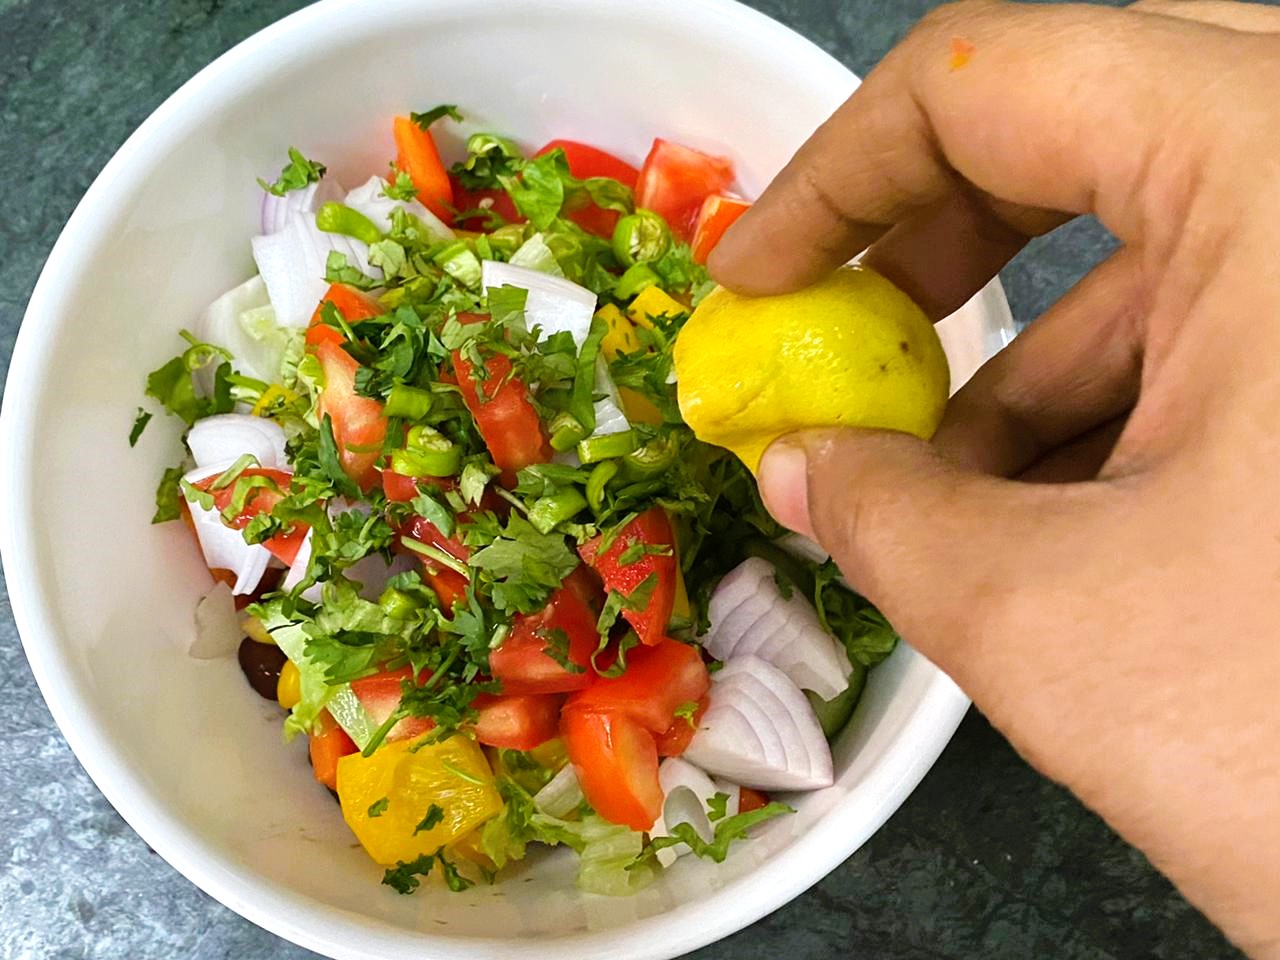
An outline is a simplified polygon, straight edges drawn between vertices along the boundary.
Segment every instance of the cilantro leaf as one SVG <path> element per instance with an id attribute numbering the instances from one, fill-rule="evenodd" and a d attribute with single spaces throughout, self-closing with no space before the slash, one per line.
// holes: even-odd
<path id="1" fill-rule="evenodd" d="M 391 178 L 383 190 L 383 195 L 391 199 L 405 202 L 416 199 L 418 190 L 407 173 L 392 166 Z"/>
<path id="2" fill-rule="evenodd" d="M 717 792 L 711 797 L 707 799 L 708 819 L 713 822 L 726 818 L 727 813 L 727 805 L 729 798 L 729 794 L 722 792 Z"/>
<path id="3" fill-rule="evenodd" d="M 463 118 L 456 105 L 442 104 L 424 112 L 410 112 L 410 120 L 421 129 L 425 131 L 436 121 L 446 116 L 457 122 L 461 122 Z"/>
<path id="4" fill-rule="evenodd" d="M 183 466 L 176 466 L 165 469 L 155 494 L 156 509 L 151 522 L 155 524 L 177 519 L 181 516 L 181 489 L 179 484 L 185 472 Z"/>
<path id="5" fill-rule="evenodd" d="M 420 885 L 419 876 L 424 877 L 429 875 L 436 861 L 436 856 L 432 854 L 422 854 L 411 862 L 398 861 L 395 867 L 386 869 L 381 883 L 392 887 L 400 894 L 405 895 L 413 893 Z"/>
<path id="6" fill-rule="evenodd" d="M 230 374 L 230 354 L 221 348 L 195 340 L 188 332 L 181 331 L 191 346 L 182 354 L 175 357 L 148 375 L 146 383 L 146 394 L 161 403 L 168 412 L 179 417 L 190 427 L 199 419 L 212 414 L 229 412 L 234 406 L 226 377 Z M 218 364 L 215 374 L 214 394 L 209 397 L 201 396 L 196 379 L 198 372 L 214 363 Z M 141 432 L 135 423 L 135 430 Z"/>
<path id="7" fill-rule="evenodd" d="M 367 808 L 367 816 L 372 819 L 380 818 L 386 811 L 389 805 L 389 797 L 385 796 L 376 801 Z"/>
<path id="8" fill-rule="evenodd" d="M 713 839 L 709 842 L 704 840 L 690 823 L 679 823 L 671 827 L 669 836 L 652 838 L 637 862 L 642 862 L 655 851 L 685 843 L 695 855 L 720 863 L 726 859 L 730 845 L 736 840 L 746 837 L 748 830 L 759 823 L 783 814 L 794 813 L 794 809 L 785 804 L 774 801 L 754 810 L 732 816 L 723 816 L 727 796 L 718 793 L 717 797 L 724 797 L 712 811 L 721 815 L 712 818 L 714 825 Z"/>
<path id="9" fill-rule="evenodd" d="M 541 534 L 523 517 L 513 512 L 500 537 L 471 556 L 469 563 L 472 568 L 482 573 L 490 586 L 494 605 L 502 612 L 534 612 L 542 606 L 550 594 L 579 563 L 560 534 Z"/>
<path id="10" fill-rule="evenodd" d="M 130 447 L 134 447 L 153 415 L 141 407 L 138 407 L 136 418 L 129 434 L 129 443 Z"/>
<path id="11" fill-rule="evenodd" d="M 360 498 L 360 491 L 354 482 L 348 477 L 343 468 L 340 455 L 334 435 L 331 417 L 326 413 L 320 424 L 318 453 L 320 465 L 325 476 L 338 492 L 354 500 Z"/>
<path id="12" fill-rule="evenodd" d="M 462 892 L 474 886 L 474 882 L 461 875 L 454 864 L 447 860 L 441 850 L 436 854 L 447 888 L 454 893 Z"/>
<path id="13" fill-rule="evenodd" d="M 420 832 L 426 831 L 431 829 L 443 821 L 444 817 L 444 809 L 435 803 L 432 803 L 428 808 L 425 815 L 415 828 L 413 833 L 415 836 Z"/>
<path id="14" fill-rule="evenodd" d="M 265 190 L 276 196 L 283 196 L 290 191 L 305 188 L 308 184 L 319 181 L 324 175 L 327 168 L 323 164 L 309 160 L 291 145 L 288 149 L 289 161 L 283 168 L 277 180 L 270 184 L 259 177 L 258 183 Z"/>

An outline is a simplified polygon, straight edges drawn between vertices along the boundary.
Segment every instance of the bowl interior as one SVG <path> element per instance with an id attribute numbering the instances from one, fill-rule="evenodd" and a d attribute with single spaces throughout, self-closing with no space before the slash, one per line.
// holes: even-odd
<path id="1" fill-rule="evenodd" d="M 343 957 L 383 956 L 410 949 L 479 956 L 563 954 L 570 937 L 577 956 L 670 956 L 729 933 L 798 893 L 849 854 L 893 811 L 939 753 L 965 708 L 964 698 L 929 663 L 904 647 L 876 672 L 853 724 L 837 744 L 837 785 L 796 800 L 798 814 L 772 823 L 719 867 L 685 858 L 649 890 L 624 901 L 583 896 L 572 886 L 573 862 L 556 854 L 528 862 L 508 882 L 452 896 L 434 888 L 404 898 L 379 885 L 380 871 L 359 851 L 328 794 L 311 780 L 303 746 L 281 743 L 278 712 L 248 689 L 233 659 L 199 663 L 187 657 L 194 601 L 211 583 L 181 525 L 150 526 L 151 496 L 161 469 L 179 459 L 178 427 L 157 417 L 133 451 L 125 442 L 148 372 L 176 352 L 178 329 L 191 324 L 209 301 L 254 272 L 247 239 L 256 232 L 260 194 L 253 178 L 275 175 L 290 144 L 323 161 L 349 186 L 387 168 L 391 115 L 444 102 L 459 104 L 468 121 L 444 138 L 447 153 L 475 128 L 510 133 L 529 147 L 557 135 L 594 142 L 638 163 L 655 134 L 735 158 L 744 194 L 754 196 L 855 84 L 853 76 L 800 37 L 748 10 L 723 2 L 474 2 L 462 4 L 328 0 L 254 37 L 190 82 L 134 136 L 96 183 L 49 260 L 19 338 L 3 413 L 4 557 L 16 615 L 38 680 L 67 738 L 99 786 L 151 845 L 210 893 L 252 919 L 309 947 Z M 1003 296 L 993 287 L 944 324 L 943 332 L 960 380 L 1012 332 Z M 660 936 L 616 936 L 628 924 L 650 928 Z"/>

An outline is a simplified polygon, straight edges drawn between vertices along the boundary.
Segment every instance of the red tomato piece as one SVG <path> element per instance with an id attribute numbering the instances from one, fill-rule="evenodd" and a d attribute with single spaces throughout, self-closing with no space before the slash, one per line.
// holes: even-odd
<path id="1" fill-rule="evenodd" d="M 479 743 L 504 749 L 531 750 L 557 735 L 563 697 L 558 695 L 505 695 L 499 696 L 481 695 L 473 703 L 479 714 L 475 724 L 476 739 Z"/>
<path id="2" fill-rule="evenodd" d="M 652 575 L 656 580 L 644 610 L 623 610 L 622 615 L 632 626 L 643 643 L 647 645 L 657 644 L 664 639 L 667 625 L 672 613 L 676 589 L 676 560 L 673 535 L 667 514 L 659 507 L 654 507 L 634 519 L 621 530 L 606 550 L 600 551 L 601 537 L 583 544 L 579 551 L 584 561 L 596 570 L 609 590 L 628 597 Z M 622 555 L 636 544 L 668 548 L 667 555 L 645 554 L 624 564 Z"/>
<path id="3" fill-rule="evenodd" d="M 500 646 L 489 654 L 490 672 L 494 678 L 500 680 L 504 694 L 559 693 L 582 689 L 591 682 L 590 659 L 598 644 L 595 616 L 583 600 L 567 586 L 553 593 L 546 607 L 537 614 L 518 614 L 514 619 L 511 630 Z M 561 630 L 568 638 L 567 660 L 582 669 L 575 671 L 567 668 L 546 652 L 553 630 Z"/>
<path id="4" fill-rule="evenodd" d="M 317 406 L 317 413 L 321 420 L 327 415 L 330 419 L 344 472 L 365 491 L 378 483 L 378 474 L 374 466 L 381 454 L 381 447 L 386 435 L 387 423 L 382 404 L 373 399 L 357 395 L 355 388 L 355 379 L 359 364 L 339 344 L 323 341 L 312 348 L 321 366 L 325 381 Z"/>
<path id="5" fill-rule="evenodd" d="M 727 192 L 734 179 L 733 163 L 725 158 L 712 156 L 659 138 L 655 140 L 640 173 L 636 188 L 636 207 L 652 210 L 666 219 L 676 236 L 687 242 L 691 237 L 698 212 L 709 195 Z"/>
<path id="6" fill-rule="evenodd" d="M 711 252 L 731 225 L 750 208 L 751 204 L 738 198 L 717 194 L 708 197 L 703 203 L 697 218 L 692 244 L 692 258 L 695 263 L 705 264 Z"/>
<path id="7" fill-rule="evenodd" d="M 557 139 L 551 141 L 539 150 L 534 156 L 541 156 L 558 148 L 563 149 L 570 173 L 575 177 L 583 180 L 595 177 L 607 177 L 617 180 L 630 188 L 634 189 L 640 172 L 628 163 L 607 152 L 586 144 L 569 140 Z M 565 216 L 588 232 L 606 238 L 611 237 L 620 215 L 618 211 L 601 208 L 584 197 L 575 207 L 566 207 Z"/>
<path id="8" fill-rule="evenodd" d="M 419 201 L 446 224 L 452 221 L 453 192 L 447 170 L 442 162 L 430 132 L 421 128 L 407 116 L 399 116 L 393 120 L 393 133 L 397 148 L 396 168 L 408 174 L 417 190 Z"/>
<path id="9" fill-rule="evenodd" d="M 745 786 L 740 788 L 739 813 L 746 813 L 765 807 L 770 801 L 768 795 L 760 791 Z"/>
<path id="10" fill-rule="evenodd" d="M 233 528 L 244 529 L 254 517 L 269 512 L 288 494 L 292 477 L 290 473 L 273 469 L 251 467 L 244 470 L 238 477 L 249 477 L 260 476 L 270 480 L 279 488 L 261 487 L 252 489 L 239 514 L 227 524 Z M 288 566 L 292 564 L 309 528 L 303 524 L 294 524 L 289 530 L 278 534 L 262 543 L 275 556 Z M 211 491 L 210 487 L 218 480 L 218 474 L 198 482 L 194 486 L 213 495 L 215 509 L 220 512 L 230 507 L 236 486 L 234 482 L 220 489 Z"/>
<path id="11" fill-rule="evenodd" d="M 464 600 L 470 582 L 468 577 L 449 567 L 439 563 L 402 545 L 398 539 L 394 547 L 397 552 L 413 554 L 422 564 L 425 582 L 434 590 L 446 610 L 450 609 L 457 603 Z M 422 517 L 416 516 L 406 521 L 397 531 L 399 537 L 407 537 L 432 546 L 465 563 L 471 554 L 469 550 L 456 536 L 446 536 L 434 524 Z M 384 484 L 386 475 L 392 472 L 387 470 L 384 474 Z"/>
<path id="12" fill-rule="evenodd" d="M 472 364 L 463 357 L 460 351 L 453 351 L 453 361 L 460 391 L 495 464 L 502 470 L 502 481 L 509 486 L 514 486 L 517 472 L 525 466 L 550 461 L 552 451 L 525 384 L 511 376 L 512 364 L 507 356 L 495 355 L 485 360 L 486 377 L 483 381 L 477 378 Z"/>
<path id="13" fill-rule="evenodd" d="M 660 757 L 681 756 L 689 745 L 703 714 L 708 706 L 708 698 L 704 696 L 697 701 L 697 706 L 691 718 L 676 717 L 666 731 L 657 737 L 657 745 Z"/>
<path id="14" fill-rule="evenodd" d="M 338 760 L 342 757 L 357 752 L 357 746 L 326 710 L 321 710 L 309 739 L 309 752 L 315 779 L 332 790 L 338 789 L 336 781 Z"/>
<path id="15" fill-rule="evenodd" d="M 307 346 L 315 346 L 325 341 L 340 345 L 346 341 L 343 334 L 338 330 L 322 322 L 322 308 L 325 303 L 331 303 L 344 319 L 352 323 L 379 316 L 386 312 L 375 298 L 346 284 L 334 283 L 329 288 L 314 312 L 305 336 Z"/>
<path id="16" fill-rule="evenodd" d="M 381 472 L 383 490 L 389 502 L 409 502 L 419 495 L 416 479 L 399 474 L 389 468 L 384 468 Z"/>
<path id="17" fill-rule="evenodd" d="M 474 210 L 485 209 L 490 210 L 502 217 L 507 223 L 520 223 L 524 221 L 507 192 L 501 189 L 466 190 L 458 179 L 451 175 L 450 179 L 454 200 L 454 205 L 459 214 L 467 214 Z M 454 226 L 465 229 L 481 229 L 486 222 L 480 214 L 473 214 L 469 216 L 455 218 Z"/>
<path id="18" fill-rule="evenodd" d="M 386 671 L 351 682 L 351 689 L 374 723 L 379 725 L 386 721 L 399 706 L 402 698 L 402 682 L 412 677 L 411 669 L 407 666 L 394 671 Z M 435 724 L 427 717 L 406 717 L 395 724 L 387 734 L 386 741 L 407 739 L 419 736 L 432 728 Z M 429 675 L 424 671 L 419 677 L 419 684 Z"/>
<path id="19" fill-rule="evenodd" d="M 562 713 L 560 728 L 570 760 L 573 764 L 588 803 L 603 818 L 638 831 L 650 830 L 662 809 L 663 793 L 658 776 L 658 754 L 652 734 L 625 716 L 567 709 Z"/>
<path id="20" fill-rule="evenodd" d="M 698 649 L 673 639 L 663 639 L 659 644 L 635 649 L 628 654 L 626 670 L 620 676 L 612 678 L 599 677 L 570 698 L 567 708 L 589 712 L 607 712 L 626 716 L 656 736 L 665 734 L 675 721 L 687 725 L 685 720 L 674 715 L 682 705 L 702 700 L 710 686 L 709 674 Z"/>

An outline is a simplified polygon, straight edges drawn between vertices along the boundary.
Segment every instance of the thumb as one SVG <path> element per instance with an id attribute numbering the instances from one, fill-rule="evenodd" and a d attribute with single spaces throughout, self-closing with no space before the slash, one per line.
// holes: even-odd
<path id="1" fill-rule="evenodd" d="M 1082 512 L 1089 509 L 1095 484 L 1027 484 L 971 472 L 942 456 L 932 445 L 907 434 L 887 431 L 837 429 L 800 432 L 783 437 L 767 450 L 760 465 L 761 494 L 767 507 L 780 523 L 817 541 L 832 555 L 853 588 L 875 603 L 909 642 L 955 676 L 981 630 L 985 635 L 1039 571 L 1062 569 L 1063 551 L 1084 550 Z"/>

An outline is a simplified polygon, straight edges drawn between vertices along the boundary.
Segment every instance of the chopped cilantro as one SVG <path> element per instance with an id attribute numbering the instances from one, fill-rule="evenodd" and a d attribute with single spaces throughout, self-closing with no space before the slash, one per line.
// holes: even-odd
<path id="1" fill-rule="evenodd" d="M 136 418 L 129 434 L 129 443 L 130 447 L 134 447 L 153 415 L 141 407 L 138 407 Z"/>
<path id="2" fill-rule="evenodd" d="M 185 469 L 180 466 L 166 468 L 157 487 L 155 498 L 156 509 L 151 522 L 155 524 L 177 519 L 181 516 L 181 499 L 182 493 L 180 485 Z"/>
<path id="3" fill-rule="evenodd" d="M 745 837 L 749 829 L 759 823 L 783 814 L 794 813 L 794 809 L 787 805 L 776 801 L 751 811 L 730 816 L 724 816 L 725 804 L 728 798 L 723 794 L 717 794 L 723 798 L 711 812 L 720 814 L 710 818 L 714 823 L 713 839 L 709 842 L 704 840 L 690 823 L 678 823 L 671 828 L 669 836 L 652 838 L 641 855 L 642 860 L 659 850 L 685 843 L 695 855 L 720 863 L 726 859 L 730 845 L 735 841 Z"/>
<path id="4" fill-rule="evenodd" d="M 385 796 L 376 801 L 367 808 L 367 816 L 372 819 L 380 818 L 386 811 L 389 805 L 389 797 Z"/>
<path id="5" fill-rule="evenodd" d="M 391 172 L 391 179 L 384 188 L 383 195 L 391 199 L 405 202 L 416 199 L 418 191 L 409 175 L 403 171 L 396 169 L 393 164 Z"/>
<path id="6" fill-rule="evenodd" d="M 417 825 L 414 830 L 414 835 L 431 829 L 443 821 L 444 817 L 444 809 L 435 803 L 432 803 L 428 808 L 423 818 Z"/>
<path id="7" fill-rule="evenodd" d="M 322 164 L 307 159 L 295 148 L 291 146 L 288 150 L 289 161 L 283 168 L 279 177 L 271 184 L 259 178 L 258 182 L 263 189 L 277 196 L 282 196 L 291 191 L 304 188 L 310 183 L 317 182 L 324 176 L 327 168 Z"/>
<path id="8" fill-rule="evenodd" d="M 425 877 L 429 875 L 436 861 L 436 854 L 423 854 L 410 862 L 398 861 L 395 867 L 386 869 L 381 883 L 391 887 L 401 894 L 405 895 L 413 893 L 420 885 L 419 877 Z"/>
<path id="9" fill-rule="evenodd" d="M 446 116 L 457 122 L 461 122 L 463 118 L 456 105 L 442 104 L 423 112 L 410 112 L 410 120 L 421 129 L 425 131 L 436 121 Z"/>

